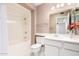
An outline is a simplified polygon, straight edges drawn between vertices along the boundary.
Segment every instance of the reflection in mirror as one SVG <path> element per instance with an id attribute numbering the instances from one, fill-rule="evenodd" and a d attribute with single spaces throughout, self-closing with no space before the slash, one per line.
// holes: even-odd
<path id="1" fill-rule="evenodd" d="M 71 32 L 74 34 L 79 34 L 79 9 L 78 8 L 74 8 L 76 9 L 73 9 L 62 12 L 54 14 L 51 14 L 50 17 L 50 33 L 54 33 L 63 34 L 69 34 Z"/>

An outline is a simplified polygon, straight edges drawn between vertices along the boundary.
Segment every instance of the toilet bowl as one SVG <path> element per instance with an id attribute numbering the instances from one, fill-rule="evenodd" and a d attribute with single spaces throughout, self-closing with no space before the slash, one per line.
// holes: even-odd
<path id="1" fill-rule="evenodd" d="M 32 48 L 32 52 L 36 52 L 40 51 L 42 45 L 38 43 L 36 44 L 34 44 L 30 47 Z"/>
<path id="2" fill-rule="evenodd" d="M 36 40 L 36 44 L 34 44 L 31 46 L 31 50 L 34 55 L 38 55 L 41 50 L 41 48 L 44 44 L 44 37 L 37 37 Z"/>

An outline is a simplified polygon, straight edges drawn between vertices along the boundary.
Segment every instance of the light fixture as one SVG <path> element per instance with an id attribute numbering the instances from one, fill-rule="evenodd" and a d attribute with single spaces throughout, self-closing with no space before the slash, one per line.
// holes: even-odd
<path id="1" fill-rule="evenodd" d="M 54 6 L 50 9 L 53 10 L 55 9 L 55 6 Z"/>
<path id="2" fill-rule="evenodd" d="M 71 5 L 71 3 L 67 3 L 67 5 Z"/>
<path id="3" fill-rule="evenodd" d="M 56 7 L 59 8 L 60 6 L 60 4 L 57 4 Z"/>
<path id="4" fill-rule="evenodd" d="M 64 3 L 61 3 L 60 6 L 63 7 L 64 5 Z"/>

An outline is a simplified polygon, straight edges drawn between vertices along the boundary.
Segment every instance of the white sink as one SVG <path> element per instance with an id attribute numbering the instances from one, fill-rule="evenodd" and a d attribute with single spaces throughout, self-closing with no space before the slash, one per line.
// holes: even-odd
<path id="1" fill-rule="evenodd" d="M 79 43 L 79 36 L 75 35 L 72 36 L 67 34 L 50 34 L 52 35 L 48 35 L 44 38 L 52 40 L 64 41 L 71 42 Z"/>

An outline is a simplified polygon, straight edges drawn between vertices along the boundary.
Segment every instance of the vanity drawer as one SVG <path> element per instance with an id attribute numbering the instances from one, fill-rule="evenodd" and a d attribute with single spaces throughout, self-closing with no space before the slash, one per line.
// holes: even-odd
<path id="1" fill-rule="evenodd" d="M 73 43 L 64 43 L 64 48 L 73 50 L 78 51 L 79 51 L 79 44 Z"/>
<path id="2" fill-rule="evenodd" d="M 49 39 L 45 39 L 45 44 L 48 45 L 60 47 L 62 46 L 62 42 L 58 41 L 51 40 Z"/>

